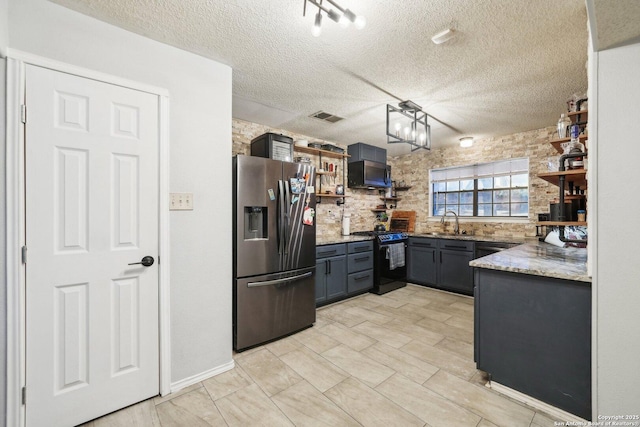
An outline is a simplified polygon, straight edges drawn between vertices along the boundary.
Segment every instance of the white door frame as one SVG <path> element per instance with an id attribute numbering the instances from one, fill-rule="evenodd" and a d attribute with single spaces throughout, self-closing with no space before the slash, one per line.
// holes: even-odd
<path id="1" fill-rule="evenodd" d="M 24 127 L 21 122 L 21 107 L 25 102 L 25 66 L 29 64 L 157 95 L 159 100 L 159 231 L 158 263 L 159 267 L 159 317 L 160 395 L 170 394 L 170 290 L 169 211 L 169 92 L 165 89 L 136 82 L 99 72 L 67 64 L 9 48 L 7 58 L 6 185 L 6 270 L 7 296 L 7 358 L 6 425 L 25 426 L 25 407 L 22 403 L 22 388 L 25 384 L 26 360 L 25 314 L 26 310 L 25 291 L 25 266 L 22 262 L 22 248 L 25 244 L 25 210 Z"/>

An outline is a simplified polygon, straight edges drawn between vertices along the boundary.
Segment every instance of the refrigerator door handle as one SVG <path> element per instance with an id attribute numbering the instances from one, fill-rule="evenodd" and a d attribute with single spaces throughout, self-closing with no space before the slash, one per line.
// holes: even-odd
<path id="1" fill-rule="evenodd" d="M 283 232 L 284 240 L 284 254 L 288 256 L 288 249 L 291 229 L 290 218 L 291 201 L 289 183 L 286 179 L 284 182 L 285 195 L 284 202 L 284 228 Z"/>
<path id="2" fill-rule="evenodd" d="M 258 282 L 248 282 L 246 287 L 257 287 L 275 285 L 298 280 L 309 277 L 314 273 L 311 271 L 298 275 L 284 278 L 280 279 L 271 280 Z"/>
<path id="3" fill-rule="evenodd" d="M 284 210 L 283 206 L 284 202 L 284 185 L 282 180 L 278 180 L 277 213 L 276 217 L 277 223 L 277 242 L 278 254 L 281 255 L 283 251 L 282 249 L 283 243 L 283 236 L 284 224 L 283 226 L 284 218 Z"/>

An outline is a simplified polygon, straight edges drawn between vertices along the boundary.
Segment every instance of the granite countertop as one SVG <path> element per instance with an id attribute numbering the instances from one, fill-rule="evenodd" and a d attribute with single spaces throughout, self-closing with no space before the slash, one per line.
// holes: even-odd
<path id="1" fill-rule="evenodd" d="M 543 276 L 590 283 L 592 278 L 587 275 L 587 249 L 575 247 L 562 248 L 543 242 L 530 242 L 506 250 L 473 260 L 468 265 L 474 267 Z"/>
<path id="2" fill-rule="evenodd" d="M 433 234 L 409 233 L 409 237 L 418 237 L 442 239 L 462 240 L 471 241 L 498 242 L 504 242 L 520 244 L 536 240 L 536 237 L 527 238 L 523 237 L 516 237 L 500 236 L 496 237 L 492 236 L 468 235 L 459 234 L 459 235 L 440 233 Z M 356 236 L 352 235 L 348 236 L 337 235 L 316 235 L 316 245 L 323 245 L 341 243 L 356 242 L 360 241 L 373 240 L 374 236 Z"/>
<path id="3" fill-rule="evenodd" d="M 460 234 L 456 235 L 447 233 L 427 233 L 423 234 L 419 233 L 409 233 L 409 237 L 418 237 L 431 238 L 444 239 L 461 240 L 472 241 L 495 242 L 503 242 L 520 244 L 537 240 L 537 237 L 520 237 L 498 236 L 486 236 L 478 235 Z"/>
<path id="4" fill-rule="evenodd" d="M 337 235 L 339 236 L 331 235 L 327 236 L 317 235 L 316 238 L 316 244 L 317 246 L 321 245 L 334 244 L 355 242 L 373 240 L 374 236 L 356 236 L 352 235 L 348 236 Z"/>

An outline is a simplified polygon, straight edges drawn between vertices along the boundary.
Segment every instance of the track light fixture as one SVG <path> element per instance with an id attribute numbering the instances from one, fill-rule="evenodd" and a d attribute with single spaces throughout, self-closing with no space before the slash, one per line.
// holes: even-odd
<path id="1" fill-rule="evenodd" d="M 398 108 L 388 104 L 386 119 L 387 123 L 386 130 L 388 143 L 406 143 L 410 145 L 412 152 L 421 148 L 431 150 L 431 137 L 430 126 L 427 122 L 428 117 L 426 113 L 422 111 L 421 107 L 409 99 L 398 104 Z"/>
<path id="2" fill-rule="evenodd" d="M 359 16 L 347 8 L 343 8 L 333 0 L 325 0 L 330 4 L 334 6 L 338 11 L 328 8 L 323 5 L 323 0 L 304 0 L 304 5 L 303 16 L 306 16 L 306 7 L 308 2 L 317 7 L 318 11 L 315 17 L 314 25 L 312 29 L 312 34 L 317 37 L 321 32 L 321 28 L 322 16 L 321 12 L 325 12 L 329 18 L 335 22 L 339 22 L 343 27 L 347 27 L 350 23 L 354 23 L 354 26 L 358 29 L 364 28 L 366 24 L 366 20 L 363 16 Z"/>

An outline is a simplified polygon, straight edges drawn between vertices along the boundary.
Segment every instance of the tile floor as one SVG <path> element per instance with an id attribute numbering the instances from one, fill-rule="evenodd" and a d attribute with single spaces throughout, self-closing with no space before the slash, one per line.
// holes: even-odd
<path id="1" fill-rule="evenodd" d="M 475 426 L 479 427 L 506 426 L 546 427 L 554 425 L 554 419 L 484 387 L 486 379 L 473 363 L 473 299 L 418 286 L 409 285 L 382 296 L 367 294 L 319 309 L 316 323 L 313 327 L 287 338 L 235 355 L 236 365 L 234 369 L 163 398 L 157 397 L 87 423 L 84 427 L 181 426 L 316 426 Z"/>

